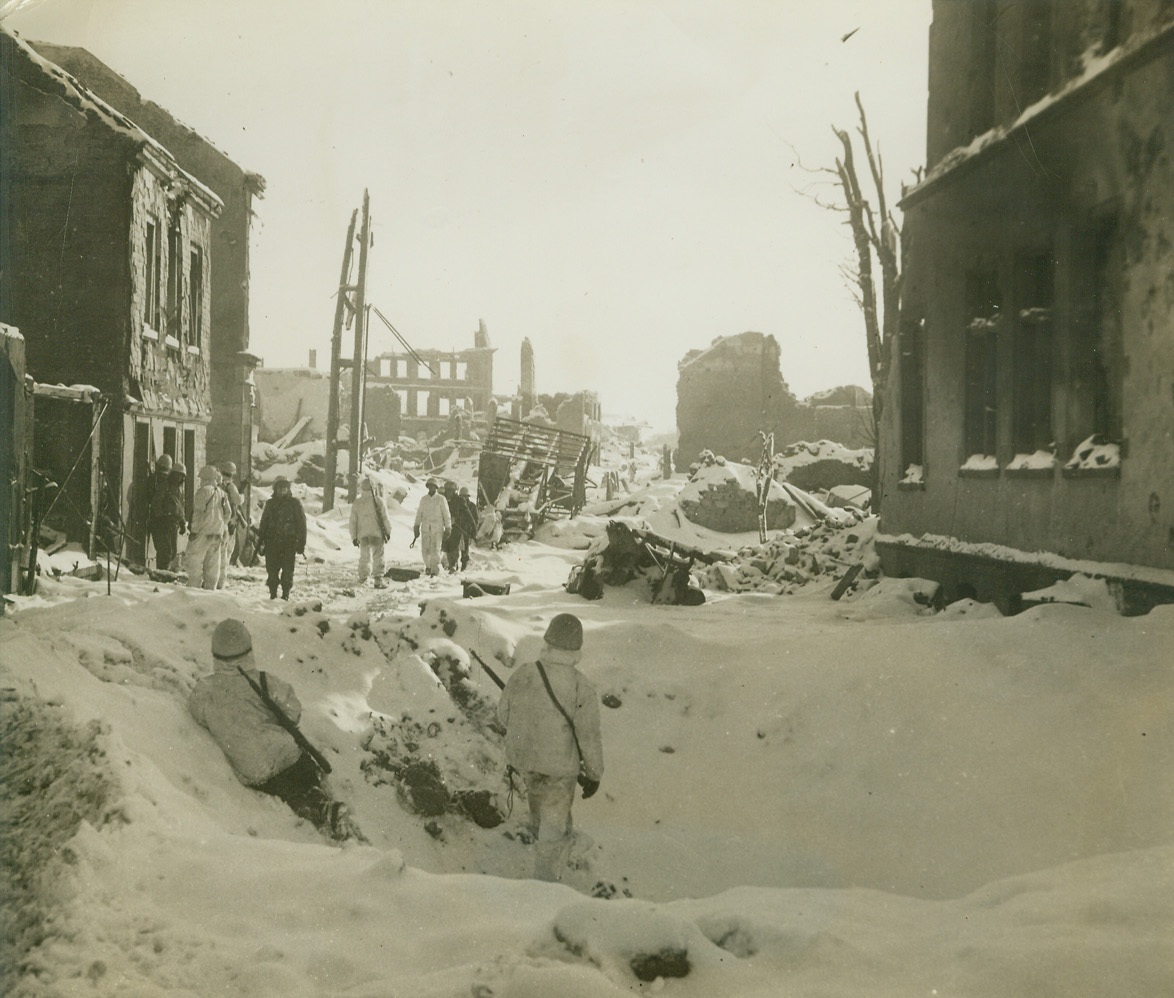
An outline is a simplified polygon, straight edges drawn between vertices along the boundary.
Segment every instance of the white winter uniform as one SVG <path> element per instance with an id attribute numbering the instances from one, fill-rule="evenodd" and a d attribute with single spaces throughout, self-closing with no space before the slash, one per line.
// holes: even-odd
<path id="1" fill-rule="evenodd" d="M 217 484 L 205 484 L 198 489 L 193 500 L 193 512 L 188 544 L 185 557 L 189 586 L 215 589 L 219 577 L 221 550 L 231 512 L 227 495 Z"/>
<path id="2" fill-rule="evenodd" d="M 595 782 L 602 778 L 603 764 L 598 697 L 594 688 L 576 667 L 580 654 L 546 646 L 540 656 L 552 689 L 567 715 L 572 719 L 582 756 L 581 760 L 569 725 L 552 700 L 534 662 L 518 666 L 504 687 L 497 714 L 506 729 L 505 745 L 508 762 L 523 774 L 527 787 L 531 813 L 531 830 L 538 836 L 534 877 L 544 880 L 559 880 L 573 842 L 571 810 L 579 770 Z"/>
<path id="3" fill-rule="evenodd" d="M 228 567 L 235 544 L 237 535 L 233 532 L 228 531 L 228 525 L 234 521 L 238 524 L 235 529 L 239 529 L 239 521 L 241 514 L 242 497 L 236 486 L 230 479 L 226 479 L 222 486 L 228 501 L 230 511 L 226 525 L 226 532 L 221 542 L 216 589 L 223 589 L 226 583 Z"/>
<path id="4" fill-rule="evenodd" d="M 229 661 L 214 660 L 214 673 L 199 680 L 189 696 L 189 710 L 197 722 L 208 729 L 224 753 L 239 780 L 247 786 L 258 786 L 297 763 L 302 750 L 236 668 L 239 664 L 260 687 L 260 679 L 252 652 L 238 659 Z M 300 719 L 301 704 L 290 685 L 267 673 L 266 678 L 269 695 L 295 723 Z"/>
<path id="5" fill-rule="evenodd" d="M 422 554 L 426 570 L 430 575 L 438 574 L 444 535 L 451 527 L 451 515 L 447 500 L 441 493 L 437 492 L 431 495 L 427 494 L 420 500 L 415 519 L 414 526 L 420 530 Z"/>
<path id="6" fill-rule="evenodd" d="M 384 546 L 390 531 L 390 522 L 384 499 L 370 491 L 363 490 L 351 508 L 349 527 L 352 540 L 359 540 L 360 552 L 358 571 L 358 582 L 363 583 L 373 573 L 378 584 L 382 578 L 384 567 Z"/>

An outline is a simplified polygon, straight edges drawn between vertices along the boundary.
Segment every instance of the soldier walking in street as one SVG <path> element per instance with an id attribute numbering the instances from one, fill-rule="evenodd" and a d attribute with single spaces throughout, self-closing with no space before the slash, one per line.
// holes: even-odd
<path id="1" fill-rule="evenodd" d="M 452 525 L 451 516 L 446 499 L 437 492 L 438 484 L 435 478 L 429 478 L 426 483 L 427 493 L 420 501 L 415 519 L 412 546 L 421 537 L 422 555 L 426 572 L 430 576 L 439 576 L 442 547 L 447 539 Z"/>
<path id="2" fill-rule="evenodd" d="M 193 499 L 193 512 L 186 555 L 188 585 L 211 590 L 215 588 L 219 576 L 221 551 L 228 528 L 228 523 L 231 513 L 227 496 L 220 486 L 220 473 L 213 465 L 207 465 L 199 471 L 200 486 Z"/>
<path id="3" fill-rule="evenodd" d="M 364 584 L 369 574 L 374 576 L 374 588 L 384 588 L 384 547 L 390 536 L 389 517 L 384 498 L 377 491 L 370 478 L 364 477 L 360 482 L 360 493 L 351 509 L 349 526 L 353 544 L 359 548 L 358 581 L 360 585 Z"/>
<path id="4" fill-rule="evenodd" d="M 218 467 L 222 477 L 222 486 L 227 496 L 231 512 L 224 541 L 221 550 L 216 589 L 223 589 L 227 580 L 227 570 L 234 551 L 242 535 L 241 527 L 244 522 L 243 500 L 234 480 L 237 473 L 236 464 L 230 461 L 224 461 Z"/>
<path id="5" fill-rule="evenodd" d="M 265 557 L 270 598 L 275 599 L 280 584 L 282 600 L 288 600 L 292 586 L 296 555 L 304 553 L 307 533 L 306 518 L 301 502 L 292 495 L 290 484 L 287 478 L 280 476 L 274 481 L 272 498 L 265 505 L 258 530 L 259 542 Z"/>
<path id="6" fill-rule="evenodd" d="M 598 695 L 579 668 L 583 637 L 581 621 L 567 612 L 553 617 L 544 635 L 544 646 L 538 660 L 518 666 L 505 684 L 497 714 L 506 731 L 505 745 L 508 764 L 522 775 L 526 785 L 531 816 L 528 828 L 537 841 L 534 878 L 551 881 L 560 880 L 573 843 L 572 805 L 577 782 L 585 800 L 598 791 L 603 769 Z"/>

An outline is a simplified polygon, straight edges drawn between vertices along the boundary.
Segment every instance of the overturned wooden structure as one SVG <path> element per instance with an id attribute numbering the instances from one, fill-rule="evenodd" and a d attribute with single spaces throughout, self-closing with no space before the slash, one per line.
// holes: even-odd
<path id="1" fill-rule="evenodd" d="M 498 416 L 481 451 L 478 472 L 478 503 L 495 505 L 501 511 L 504 540 L 529 535 L 534 526 L 547 519 L 576 515 L 586 503 L 587 471 L 591 442 L 588 436 L 561 429 Z"/>

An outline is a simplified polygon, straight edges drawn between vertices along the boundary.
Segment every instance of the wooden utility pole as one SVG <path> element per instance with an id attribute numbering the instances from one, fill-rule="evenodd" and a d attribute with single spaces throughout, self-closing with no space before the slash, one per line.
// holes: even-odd
<path id="1" fill-rule="evenodd" d="M 336 310 L 331 345 L 330 379 L 326 437 L 325 464 L 325 478 L 323 500 L 323 512 L 331 510 L 334 506 L 335 481 L 337 470 L 337 440 L 339 427 L 341 347 L 342 333 L 347 310 L 350 306 L 348 295 L 351 290 L 349 283 L 351 260 L 358 212 L 356 208 L 351 215 L 347 236 L 336 303 Z"/>
<path id="2" fill-rule="evenodd" d="M 353 503 L 357 496 L 358 481 L 361 467 L 363 444 L 365 365 L 367 321 L 367 310 L 365 304 L 365 294 L 367 255 L 369 240 L 369 194 L 364 190 L 359 251 L 358 273 L 354 305 L 355 338 L 352 371 L 351 419 L 350 428 L 348 490 L 348 501 Z"/>

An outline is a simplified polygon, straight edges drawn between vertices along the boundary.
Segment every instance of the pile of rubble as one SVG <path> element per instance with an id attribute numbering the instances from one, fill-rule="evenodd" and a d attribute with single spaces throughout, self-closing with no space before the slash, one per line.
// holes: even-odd
<path id="1" fill-rule="evenodd" d="M 748 592 L 788 595 L 813 582 L 828 582 L 842 578 L 856 567 L 852 586 L 858 591 L 870 588 L 880 576 L 880 563 L 874 549 L 877 518 L 871 517 L 846 527 L 829 521 L 787 532 L 768 540 L 765 544 L 743 547 L 725 559 L 698 568 L 695 575 L 703 588 L 717 591 Z"/>

